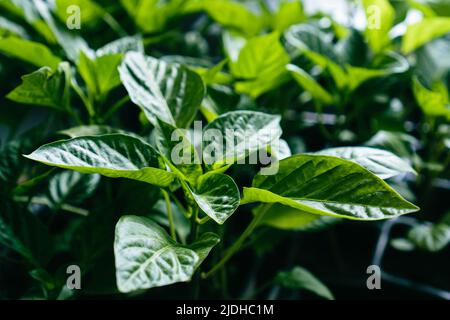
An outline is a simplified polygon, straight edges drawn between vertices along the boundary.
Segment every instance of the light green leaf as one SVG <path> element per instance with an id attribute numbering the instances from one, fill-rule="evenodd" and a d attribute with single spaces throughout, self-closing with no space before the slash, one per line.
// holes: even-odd
<path id="1" fill-rule="evenodd" d="M 42 67 L 47 66 L 54 70 L 56 69 L 61 61 L 61 59 L 53 54 L 45 45 L 35 42 L 28 40 L 18 38 L 14 37 L 9 37 L 5 38 L 0 38 L 0 52 L 9 56 L 22 60 L 31 64 L 38 67 Z"/>
<path id="2" fill-rule="evenodd" d="M 80 10 L 80 21 L 81 25 L 95 23 L 102 19 L 105 13 L 104 9 L 97 4 L 93 1 L 89 0 L 55 0 L 55 10 L 56 14 L 61 21 L 65 22 L 69 17 L 72 13 L 69 10 L 69 14 L 67 11 L 69 7 L 73 6 L 77 6 Z"/>
<path id="3" fill-rule="evenodd" d="M 312 77 L 308 73 L 302 69 L 294 65 L 290 64 L 287 66 L 287 70 L 288 70 L 299 85 L 312 96 L 312 98 L 316 100 L 320 103 L 328 105 L 333 104 L 334 100 L 333 96 L 329 93 Z"/>
<path id="4" fill-rule="evenodd" d="M 374 148 L 360 147 L 343 147 L 339 148 L 326 149 L 315 154 L 337 157 L 355 162 L 373 173 L 382 179 L 388 179 L 403 173 L 408 173 L 417 174 L 415 170 L 411 167 L 409 163 L 389 151 Z"/>
<path id="5" fill-rule="evenodd" d="M 311 291 L 319 296 L 329 300 L 334 300 L 334 296 L 326 286 L 312 274 L 307 270 L 298 266 L 287 272 L 279 272 L 275 280 L 278 284 L 284 287 L 292 289 L 298 289 Z"/>
<path id="6" fill-rule="evenodd" d="M 28 75 L 22 76 L 22 84 L 7 95 L 7 98 L 11 100 L 19 103 L 44 106 L 54 108 L 60 110 L 65 110 L 69 107 L 70 95 L 70 82 L 69 65 L 63 62 L 59 67 L 55 73 L 49 67 L 44 67 Z"/>
<path id="7" fill-rule="evenodd" d="M 200 208 L 212 219 L 219 224 L 223 224 L 237 209 L 239 207 L 240 199 L 240 195 L 238 187 L 232 178 L 224 174 L 210 172 L 200 177 L 198 181 L 196 189 L 190 189 L 192 196 Z"/>
<path id="8" fill-rule="evenodd" d="M 68 169 L 88 174 L 99 174 L 113 178 L 126 178 L 140 181 L 163 187 L 169 187 L 176 177 L 176 175 L 159 168 L 159 156 L 152 146 L 137 138 L 121 134 L 112 134 L 103 136 L 83 137 L 60 141 L 48 144 L 41 147 L 26 157 L 33 160 L 52 166 Z"/>
<path id="9" fill-rule="evenodd" d="M 42 0 L 34 0 L 35 6 L 39 13 L 42 18 L 46 23 L 51 30 L 58 42 L 65 52 L 67 57 L 72 61 L 76 62 L 79 57 L 81 52 L 84 52 L 89 55 L 93 55 L 92 51 L 89 47 L 86 41 L 80 36 L 78 32 L 68 30 L 66 25 L 54 18 L 53 13 L 50 9 L 48 4 Z"/>
<path id="10" fill-rule="evenodd" d="M 286 67 L 290 60 L 288 55 L 279 41 L 279 34 L 276 32 L 270 34 L 252 38 L 243 46 L 236 61 L 230 61 L 230 69 L 233 76 L 239 80 L 236 84 L 235 87 L 238 92 L 250 94 L 253 97 L 257 97 L 261 94 L 278 86 L 287 80 Z"/>
<path id="11" fill-rule="evenodd" d="M 380 220 L 418 211 L 417 207 L 407 201 L 382 180 L 364 168 L 353 162 L 333 157 L 317 155 L 297 155 L 279 162 L 279 170 L 276 175 L 268 176 L 257 175 L 254 180 L 252 188 L 244 188 L 244 198 L 242 204 L 257 202 L 273 204 L 277 203 L 297 209 L 301 212 L 306 213 L 358 220 Z"/>
<path id="12" fill-rule="evenodd" d="M 212 248 L 220 241 L 217 235 L 210 233 L 205 234 L 196 242 L 188 247 L 177 243 L 169 237 L 165 230 L 147 218 L 134 216 L 125 216 L 120 219 L 116 226 L 114 248 L 115 256 L 117 285 L 120 291 L 124 293 L 168 285 L 180 282 L 190 281 L 194 273 L 207 256 Z"/>
<path id="13" fill-rule="evenodd" d="M 78 61 L 77 67 L 80 74 L 90 91 L 96 99 L 101 99 L 111 90 L 120 85 L 121 82 L 118 70 L 117 69 L 122 60 L 122 54 L 112 54 L 104 55 L 93 58 L 88 57 L 84 52 L 81 52 Z"/>
<path id="14" fill-rule="evenodd" d="M 394 24 L 395 15 L 395 11 L 394 9 L 388 0 L 362 0 L 365 11 L 367 22 L 366 30 L 365 34 L 370 46 L 375 53 L 380 53 L 390 42 L 389 32 Z"/>
<path id="15" fill-rule="evenodd" d="M 404 54 L 408 54 L 414 51 L 425 44 L 450 32 L 450 18 L 446 17 L 430 17 L 409 26 L 404 36 L 402 44 L 402 51 Z"/>
<path id="16" fill-rule="evenodd" d="M 181 0 L 162 1 L 160 0 L 120 0 L 122 5 L 133 19 L 138 27 L 147 33 L 152 33 L 162 31 L 169 20 L 182 12 L 183 7 L 189 3 L 189 1 Z"/>
<path id="17" fill-rule="evenodd" d="M 280 33 L 285 31 L 287 29 L 292 25 L 299 23 L 305 19 L 301 1 L 293 0 L 283 0 L 279 5 L 277 12 L 273 15 L 272 20 L 272 28 Z"/>
<path id="18" fill-rule="evenodd" d="M 445 84 L 441 83 L 436 83 L 432 91 L 431 90 L 422 85 L 417 77 L 413 77 L 413 89 L 414 95 L 418 104 L 421 108 L 425 115 L 433 117 L 445 117 L 450 120 L 450 102 L 448 92 Z"/>
<path id="19" fill-rule="evenodd" d="M 207 164 L 213 164 L 214 168 L 217 168 L 227 164 L 233 164 L 240 160 L 244 159 L 251 154 L 267 147 L 273 142 L 281 137 L 282 131 L 280 125 L 280 117 L 259 112 L 245 111 L 234 111 L 222 115 L 214 120 L 204 128 L 203 151 L 203 158 Z"/>
<path id="20" fill-rule="evenodd" d="M 260 223 L 262 225 L 266 225 L 277 229 L 286 230 L 304 230 L 319 220 L 323 218 L 328 218 L 332 219 L 332 217 L 322 216 L 300 212 L 299 210 L 291 207 L 285 206 L 278 204 L 273 204 L 265 213 Z M 255 214 L 258 214 L 257 210 L 255 210 Z"/>
<path id="21" fill-rule="evenodd" d="M 141 108 L 151 123 L 155 124 L 157 118 L 171 125 L 181 128 L 188 127 L 194 118 L 205 93 L 205 88 L 201 78 L 198 74 L 179 64 L 170 64 L 160 60 L 135 52 L 129 52 L 125 57 L 119 69 L 121 79 L 129 94 L 133 102 Z"/>
<path id="22" fill-rule="evenodd" d="M 249 10 L 245 5 L 235 1 L 225 0 L 214 0 L 216 1 L 202 0 L 202 7 L 213 20 L 227 28 L 244 33 L 248 36 L 253 36 L 259 33 L 264 24 L 263 18 Z"/>

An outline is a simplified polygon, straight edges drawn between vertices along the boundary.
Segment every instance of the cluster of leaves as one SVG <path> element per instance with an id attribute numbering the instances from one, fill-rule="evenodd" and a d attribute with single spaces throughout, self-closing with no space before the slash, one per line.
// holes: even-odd
<path id="1" fill-rule="evenodd" d="M 383 220 L 418 211 L 418 207 L 405 199 L 416 201 L 429 211 L 437 178 L 445 180 L 450 160 L 449 93 L 450 74 L 448 58 L 450 19 L 431 3 L 408 1 L 408 8 L 387 0 L 362 0 L 369 21 L 371 6 L 380 9 L 380 27 L 361 30 L 340 24 L 324 14 L 307 16 L 300 1 L 160 0 L 109 1 L 105 0 L 0 0 L 0 71 L 2 82 L 0 177 L 0 251 L 6 275 L 16 265 L 30 277 L 21 277 L 21 285 L 0 286 L 0 296 L 63 299 L 79 295 L 113 295 L 121 293 L 140 293 L 147 289 L 193 280 L 191 297 L 197 297 L 200 277 L 214 284 L 208 295 L 227 297 L 226 267 L 236 253 L 252 246 L 264 254 L 276 244 L 265 245 L 258 235 L 261 229 L 294 231 L 315 230 L 344 219 L 364 221 Z M 214 128 L 225 135 L 232 130 L 236 148 L 210 164 L 175 164 L 170 155 L 176 144 L 170 139 L 176 129 L 192 129 L 194 119 L 208 122 L 203 131 Z M 332 298 L 330 291 L 306 269 L 297 267 L 288 272 L 280 272 L 269 284 L 309 290 L 325 298 Z M 278 173 L 268 176 L 258 173 L 260 167 L 237 164 L 269 145 L 283 136 L 279 150 L 269 150 L 273 160 L 280 160 Z M 393 39 L 391 31 L 411 8 L 423 11 L 424 20 L 409 26 L 404 34 Z M 66 266 L 80 265 L 83 275 L 83 291 L 66 290 Z M 68 6 L 77 5 L 81 10 L 81 29 L 68 29 Z M 191 137 L 183 136 L 184 146 L 196 161 L 204 156 Z M 215 147 L 214 141 L 202 141 L 202 150 Z M 417 187 L 417 196 L 409 190 L 409 185 Z M 244 143 L 242 132 L 252 139 Z M 240 226 L 250 220 L 245 230 Z"/>

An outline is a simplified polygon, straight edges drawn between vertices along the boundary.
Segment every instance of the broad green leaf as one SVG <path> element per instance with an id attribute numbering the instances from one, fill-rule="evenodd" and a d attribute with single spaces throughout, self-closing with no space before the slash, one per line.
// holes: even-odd
<path id="1" fill-rule="evenodd" d="M 134 216 L 124 216 L 117 222 L 114 245 L 117 286 L 121 292 L 126 293 L 134 291 L 169 285 L 174 283 L 190 281 L 194 273 L 212 249 L 219 241 L 218 235 L 210 233 L 202 235 L 198 241 L 188 246 L 184 246 L 171 239 L 165 230 L 147 218 Z"/>
<path id="2" fill-rule="evenodd" d="M 235 87 L 238 92 L 250 94 L 253 97 L 257 97 L 261 94 L 278 86 L 287 80 L 286 67 L 290 60 L 288 55 L 282 46 L 279 41 L 279 34 L 275 32 L 270 34 L 252 38 L 243 46 L 236 61 L 230 61 L 230 69 L 233 76 L 239 80 L 236 84 Z"/>
<path id="3" fill-rule="evenodd" d="M 279 162 L 279 173 L 271 176 L 256 175 L 252 188 L 244 188 L 244 197 L 241 204 L 256 202 L 272 204 L 277 203 L 297 209 L 301 212 L 306 213 L 358 220 L 380 220 L 418 211 L 417 207 L 407 201 L 382 180 L 361 166 L 353 162 L 335 157 L 316 155 L 297 155 Z"/>
<path id="4" fill-rule="evenodd" d="M 178 129 L 162 121 L 158 120 L 155 132 L 156 138 L 155 138 L 158 149 L 165 159 L 167 163 L 173 171 L 180 174 L 181 178 L 189 181 L 192 185 L 196 185 L 197 179 L 203 174 L 203 170 L 201 164 L 197 151 L 189 138 L 190 134 L 186 129 Z"/>
<path id="5" fill-rule="evenodd" d="M 279 272 L 276 277 L 275 282 L 282 286 L 287 288 L 294 289 L 307 290 L 312 292 L 319 296 L 329 300 L 334 300 L 333 294 L 330 291 L 325 285 L 312 274 L 307 270 L 298 266 L 289 271 L 283 272 Z"/>
<path id="6" fill-rule="evenodd" d="M 125 57 L 119 69 L 121 79 L 129 94 L 133 102 L 141 108 L 151 123 L 155 124 L 157 118 L 171 125 L 181 128 L 188 127 L 194 118 L 205 93 L 205 88 L 200 76 L 196 73 L 181 65 L 177 64 L 170 64 L 160 60 L 135 52 L 129 52 Z"/>
<path id="7" fill-rule="evenodd" d="M 66 25 L 54 18 L 54 13 L 50 9 L 48 4 L 42 0 L 34 0 L 34 3 L 39 13 L 42 18 L 46 23 L 51 30 L 57 40 L 59 44 L 63 49 L 67 57 L 72 61 L 76 62 L 79 57 L 81 52 L 84 52 L 89 55 L 93 55 L 92 51 L 89 47 L 87 43 L 79 34 L 80 33 L 73 30 L 68 30 Z"/>
<path id="8" fill-rule="evenodd" d="M 113 178 L 126 178 L 145 182 L 162 187 L 168 187 L 174 180 L 176 176 L 172 173 L 159 169 L 159 156 L 155 149 L 145 142 L 137 138 L 121 134 L 112 134 L 100 136 L 83 137 L 60 141 L 48 144 L 41 147 L 26 157 L 33 160 L 52 166 L 68 169 L 88 174 L 99 174 Z"/>
<path id="9" fill-rule="evenodd" d="M 199 177 L 196 188 L 190 189 L 192 196 L 200 208 L 212 219 L 219 224 L 223 224 L 237 209 L 239 207 L 240 197 L 239 189 L 233 179 L 225 174 L 211 172 Z"/>
<path id="10" fill-rule="evenodd" d="M 65 204 L 74 205 L 78 205 L 91 196 L 95 191 L 100 181 L 100 175 L 84 175 L 78 172 L 72 171 L 63 171 L 53 176 L 49 181 L 48 189 L 46 196 L 49 202 L 50 206 L 53 210 L 58 210 Z"/>
<path id="11" fill-rule="evenodd" d="M 417 174 L 408 162 L 388 151 L 374 148 L 360 147 L 343 147 L 328 149 L 315 153 L 317 154 L 337 157 L 355 162 L 373 173 L 382 179 L 388 179 L 403 173 L 408 173 Z"/>
<path id="12" fill-rule="evenodd" d="M 225 0 L 214 0 L 216 1 L 203 0 L 201 5 L 211 18 L 226 28 L 243 33 L 248 36 L 254 36 L 260 31 L 264 24 L 263 18 L 249 10 L 245 5 L 235 1 Z"/>
<path id="13" fill-rule="evenodd" d="M 290 64 L 287 65 L 287 69 L 299 85 L 312 96 L 313 99 L 321 103 L 328 105 L 333 104 L 334 100 L 333 96 L 329 93 L 312 77 L 308 73 L 302 69 L 294 65 Z"/>
<path id="14" fill-rule="evenodd" d="M 408 54 L 414 51 L 425 44 L 450 32 L 450 18 L 446 17 L 433 17 L 431 18 L 427 18 L 417 23 L 410 25 L 407 30 L 404 36 L 402 44 L 402 51 L 404 54 Z"/>
<path id="15" fill-rule="evenodd" d="M 293 0 L 283 0 L 279 5 L 277 12 L 273 15 L 272 20 L 272 28 L 277 31 L 281 33 L 288 29 L 292 25 L 299 23 L 305 19 L 305 18 L 301 1 Z"/>
<path id="16" fill-rule="evenodd" d="M 413 89 L 414 95 L 418 104 L 421 108 L 425 115 L 433 117 L 445 117 L 450 120 L 450 102 L 448 92 L 445 84 L 441 83 L 436 83 L 433 90 L 431 90 L 422 85 L 417 77 L 413 77 Z"/>
<path id="17" fill-rule="evenodd" d="M 280 125 L 280 117 L 259 112 L 247 111 L 234 111 L 222 115 L 214 120 L 204 128 L 203 147 L 203 158 L 207 164 L 212 164 L 217 168 L 227 164 L 232 164 L 244 159 L 254 153 L 269 146 L 275 141 L 281 137 L 282 131 Z"/>
<path id="18" fill-rule="evenodd" d="M 388 0 L 362 0 L 365 11 L 367 23 L 365 34 L 369 44 L 374 53 L 380 53 L 390 42 L 389 32 L 393 25 L 395 17 L 395 11 L 394 9 Z"/>
<path id="19" fill-rule="evenodd" d="M 54 70 L 56 69 L 61 61 L 61 59 L 53 54 L 45 45 L 35 42 L 28 40 L 18 38 L 14 37 L 9 37 L 5 38 L 0 38 L 0 52 L 9 56 L 22 60 L 31 64 L 38 67 L 44 67 L 46 66 Z"/>
<path id="20" fill-rule="evenodd" d="M 44 67 L 28 75 L 22 76 L 22 84 L 7 95 L 7 98 L 18 103 L 50 107 L 59 110 L 67 110 L 70 102 L 70 74 L 69 65 L 63 62 L 58 68 L 56 72 L 53 72 L 49 67 Z"/>
<path id="21" fill-rule="evenodd" d="M 408 238 L 414 245 L 420 249 L 431 252 L 436 252 L 440 251 L 446 247 L 450 242 L 450 224 L 440 223 L 438 224 L 425 224 L 419 225 L 413 228 L 409 233 Z"/>
<path id="22" fill-rule="evenodd" d="M 120 85 L 121 82 L 118 70 L 117 70 L 122 60 L 122 54 L 111 54 L 99 56 L 92 58 L 88 57 L 84 52 L 81 51 L 77 66 L 79 72 L 86 84 L 89 90 L 97 100 L 104 98 L 107 93 L 116 87 Z"/>

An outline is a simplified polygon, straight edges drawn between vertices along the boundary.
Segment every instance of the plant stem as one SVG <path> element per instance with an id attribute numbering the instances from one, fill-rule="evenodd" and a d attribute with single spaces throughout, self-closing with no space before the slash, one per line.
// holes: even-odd
<path id="1" fill-rule="evenodd" d="M 259 225 L 262 220 L 266 214 L 272 206 L 271 204 L 267 204 L 261 208 L 259 213 L 255 215 L 252 221 L 241 235 L 237 241 L 227 250 L 224 256 L 209 272 L 202 274 L 202 276 L 204 279 L 208 278 L 223 267 L 239 250 L 245 241 Z"/>
<path id="2" fill-rule="evenodd" d="M 172 239 L 176 241 L 176 234 L 174 221 L 170 197 L 167 191 L 163 190 L 162 189 L 162 193 L 164 197 L 167 209 L 168 221 L 169 219 L 170 232 Z"/>
<path id="3" fill-rule="evenodd" d="M 199 226 L 197 222 L 198 216 L 198 207 L 191 210 L 193 210 L 191 217 L 191 227 L 190 238 L 190 242 L 191 244 L 195 242 L 197 238 L 198 234 L 198 226 Z"/>

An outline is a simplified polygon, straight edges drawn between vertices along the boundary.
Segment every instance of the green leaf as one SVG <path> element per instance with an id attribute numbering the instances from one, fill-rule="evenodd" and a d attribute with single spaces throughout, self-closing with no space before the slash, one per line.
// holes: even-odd
<path id="1" fill-rule="evenodd" d="M 169 20 L 182 12 L 183 7 L 189 3 L 189 1 L 181 0 L 162 1 L 160 0 L 121 0 L 122 5 L 133 19 L 138 27 L 147 33 L 153 33 L 162 31 Z"/>
<path id="2" fill-rule="evenodd" d="M 319 296 L 329 300 L 334 300 L 334 296 L 326 286 L 312 274 L 307 270 L 299 266 L 298 266 L 287 272 L 279 272 L 276 277 L 275 282 L 282 286 L 287 288 L 294 289 L 307 290 L 312 292 Z"/>
<path id="3" fill-rule="evenodd" d="M 133 102 L 141 108 L 151 123 L 155 124 L 157 118 L 171 125 L 181 128 L 188 127 L 194 118 L 205 93 L 205 88 L 201 78 L 198 74 L 179 64 L 170 64 L 160 60 L 135 52 L 130 52 L 125 57 L 119 69 L 121 79 L 129 94 Z"/>
<path id="4" fill-rule="evenodd" d="M 285 37 L 288 44 L 305 55 L 310 60 L 329 72 L 334 80 L 338 88 L 341 89 L 347 87 L 348 77 L 344 69 L 339 64 L 339 57 L 333 45 L 332 40 L 329 36 L 314 26 L 306 24 L 301 24 L 293 26 L 286 31 Z"/>
<path id="5" fill-rule="evenodd" d="M 66 63 L 62 63 L 55 73 L 49 67 L 44 67 L 28 75 L 22 76 L 22 84 L 7 95 L 7 98 L 18 103 L 34 105 L 44 106 L 60 110 L 65 110 L 69 107 L 70 95 L 70 66 Z"/>
<path id="6" fill-rule="evenodd" d="M 210 172 L 200 177 L 195 189 L 190 189 L 192 196 L 200 208 L 212 219 L 219 224 L 223 224 L 237 209 L 239 207 L 240 199 L 239 189 L 233 179 L 227 175 L 219 173 Z"/>
<path id="7" fill-rule="evenodd" d="M 103 136 L 83 137 L 60 141 L 48 144 L 41 147 L 31 154 L 25 157 L 49 165 L 72 170 L 88 174 L 99 174 L 113 178 L 126 178 L 140 181 L 163 187 L 169 187 L 176 177 L 175 174 L 159 169 L 159 155 L 153 147 L 145 142 L 137 138 L 121 134 L 112 134 Z"/>
<path id="8" fill-rule="evenodd" d="M 280 117 L 259 112 L 245 111 L 234 111 L 222 115 L 214 120 L 204 128 L 203 149 L 203 158 L 207 164 L 213 164 L 214 169 L 228 164 L 232 164 L 247 157 L 251 154 L 267 147 L 273 142 L 280 138 L 282 133 L 280 125 Z"/>
<path id="9" fill-rule="evenodd" d="M 441 223 L 437 224 L 422 224 L 415 227 L 408 233 L 408 239 L 417 247 L 422 250 L 430 252 L 436 252 L 440 251 L 446 247 L 450 242 L 450 225 L 445 223 Z"/>
<path id="10" fill-rule="evenodd" d="M 425 44 L 450 32 L 450 18 L 446 17 L 433 17 L 431 18 L 427 18 L 417 23 L 410 25 L 407 30 L 404 36 L 402 44 L 402 51 L 404 54 L 408 54 L 414 51 Z"/>
<path id="11" fill-rule="evenodd" d="M 280 33 L 285 31 L 287 29 L 292 25 L 299 23 L 305 19 L 301 1 L 291 0 L 281 0 L 277 11 L 272 18 L 272 28 Z"/>
<path id="12" fill-rule="evenodd" d="M 64 22 L 68 19 L 70 15 L 67 11 L 70 6 L 77 6 L 80 10 L 81 14 L 80 17 L 80 21 L 81 25 L 89 24 L 94 23 L 102 19 L 105 13 L 104 9 L 97 4 L 93 1 L 89 0 L 55 0 L 55 12 L 59 19 Z"/>
<path id="13" fill-rule="evenodd" d="M 155 130 L 156 138 L 156 144 L 158 149 L 168 164 L 174 172 L 179 173 L 181 178 L 189 181 L 192 185 L 196 185 L 197 179 L 203 174 L 203 170 L 201 164 L 198 154 L 189 137 L 189 132 L 185 129 L 178 129 L 162 121 L 158 121 L 158 124 Z"/>
<path id="14" fill-rule="evenodd" d="M 117 68 L 118 68 L 122 60 L 122 54 L 107 54 L 93 58 L 88 57 L 84 52 L 81 51 L 77 66 L 80 74 L 90 91 L 96 99 L 103 99 L 109 91 L 120 85 L 121 81 Z"/>
<path id="15" fill-rule="evenodd" d="M 360 147 L 343 147 L 339 148 L 326 149 L 315 154 L 337 157 L 355 162 L 373 173 L 384 180 L 394 177 L 400 174 L 407 173 L 417 174 L 415 170 L 411 167 L 409 163 L 389 151 L 374 148 Z"/>
<path id="16" fill-rule="evenodd" d="M 81 52 L 91 55 L 93 54 L 86 41 L 76 32 L 72 30 L 68 30 L 67 26 L 54 18 L 54 14 L 50 9 L 48 4 L 42 0 L 34 0 L 34 3 L 39 13 L 42 18 L 46 23 L 51 30 L 58 42 L 65 52 L 67 57 L 72 61 L 76 62 L 79 57 Z"/>
<path id="17" fill-rule="evenodd" d="M 390 42 L 389 32 L 394 24 L 395 15 L 395 11 L 394 9 L 388 0 L 362 0 L 367 20 L 367 25 L 365 34 L 370 46 L 375 53 L 380 53 Z"/>
<path id="18" fill-rule="evenodd" d="M 333 104 L 334 100 L 333 96 L 329 93 L 312 77 L 308 73 L 302 69 L 294 65 L 291 64 L 287 66 L 287 70 L 288 70 L 299 85 L 306 91 L 311 94 L 312 98 L 316 100 L 321 103 L 328 105 Z"/>
<path id="19" fill-rule="evenodd" d="M 169 237 L 166 231 L 150 220 L 146 218 L 134 216 L 124 216 L 117 222 L 114 247 L 116 266 L 116 276 L 118 289 L 124 293 L 168 285 L 180 282 L 190 281 L 194 273 L 212 249 L 219 241 L 218 235 L 210 233 L 204 234 L 198 241 L 189 246 L 184 246 L 177 243 Z"/>
<path id="20" fill-rule="evenodd" d="M 54 210 L 58 210 L 65 204 L 74 205 L 78 205 L 91 196 L 95 191 L 100 181 L 100 175 L 84 175 L 78 172 L 70 171 L 64 171 L 55 175 L 50 179 L 47 194 L 46 194 L 50 207 Z"/>
<path id="21" fill-rule="evenodd" d="M 446 87 L 444 83 L 435 83 L 433 90 L 431 90 L 422 85 L 417 77 L 413 77 L 413 92 L 418 104 L 421 108 L 425 115 L 433 117 L 445 117 L 450 120 L 450 104 L 449 95 Z"/>
<path id="22" fill-rule="evenodd" d="M 14 37 L 9 37 L 5 38 L 0 38 L 0 52 L 9 56 L 22 60 L 31 64 L 38 67 L 44 67 L 46 66 L 54 70 L 56 69 L 61 61 L 61 59 L 53 54 L 45 45 L 35 42 L 28 40 L 18 38 Z"/>
<path id="23" fill-rule="evenodd" d="M 277 203 L 297 209 L 302 213 L 306 213 L 358 220 L 380 220 L 418 211 L 417 207 L 407 201 L 382 180 L 364 168 L 354 162 L 329 156 L 313 155 L 297 155 L 279 162 L 279 171 L 276 175 L 268 176 L 257 175 L 254 180 L 252 188 L 244 188 L 244 197 L 241 204 L 256 202 L 273 204 Z"/>
<path id="24" fill-rule="evenodd" d="M 243 33 L 248 36 L 253 36 L 259 33 L 264 24 L 263 18 L 250 11 L 245 5 L 235 1 L 225 0 L 214 0 L 216 1 L 203 0 L 201 6 L 206 11 L 210 17 L 218 23 L 229 29 Z"/>
<path id="25" fill-rule="evenodd" d="M 288 55 L 279 41 L 279 34 L 275 32 L 270 34 L 252 38 L 243 46 L 236 61 L 230 60 L 230 69 L 233 76 L 239 80 L 235 86 L 236 90 L 241 93 L 246 93 L 256 98 L 263 93 L 272 89 L 278 86 L 287 80 L 286 71 L 286 66 L 290 60 Z"/>

